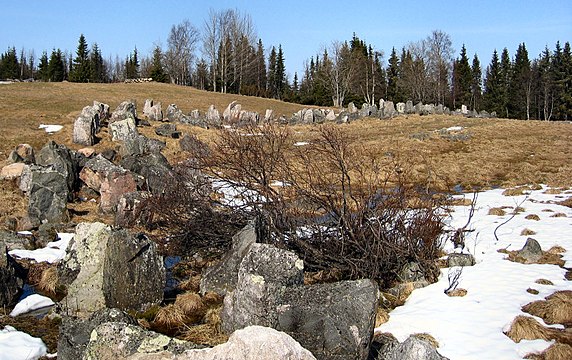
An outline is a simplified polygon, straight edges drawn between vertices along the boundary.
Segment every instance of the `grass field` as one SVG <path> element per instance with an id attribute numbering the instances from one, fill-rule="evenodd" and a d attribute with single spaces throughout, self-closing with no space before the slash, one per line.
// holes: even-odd
<path id="1" fill-rule="evenodd" d="M 546 184 L 553 187 L 567 187 L 571 185 L 570 176 L 572 169 L 572 124 L 561 122 L 522 121 L 499 119 L 471 119 L 455 116 L 424 116 L 410 115 L 395 118 L 391 120 L 365 119 L 341 126 L 356 143 L 362 153 L 377 157 L 390 157 L 399 163 L 413 179 L 429 182 L 432 187 L 446 190 L 459 185 L 465 189 L 528 184 Z M 204 112 L 212 103 L 221 113 L 232 100 L 238 100 L 243 109 L 264 114 L 266 109 L 273 109 L 275 114 L 289 117 L 304 106 L 273 100 L 201 91 L 188 87 L 154 83 L 122 84 L 32 83 L 0 84 L 0 166 L 7 164 L 6 159 L 12 149 L 20 143 L 30 143 L 37 151 L 50 139 L 74 149 L 82 147 L 71 142 L 74 121 L 84 106 L 91 105 L 94 100 L 109 104 L 112 111 L 122 101 L 132 99 L 137 102 L 139 115 L 146 99 L 151 98 L 162 103 L 163 111 L 172 102 L 186 113 L 194 109 Z M 20 198 L 11 185 L 5 182 L 0 185 L 0 217 L 23 209 L 18 204 Z M 180 131 L 194 134 L 203 140 L 212 141 L 215 131 L 179 124 Z M 294 126 L 293 130 L 300 141 L 311 141 L 316 135 L 317 126 Z M 175 140 L 169 138 L 164 153 L 172 162 L 184 156 Z M 50 135 L 37 127 L 41 124 L 56 124 L 64 126 L 63 131 Z M 104 129 L 101 142 L 94 147 L 98 151 L 119 146 L 110 142 Z M 140 132 L 150 137 L 157 137 L 153 132 L 153 127 L 140 128 Z M 462 127 L 457 131 L 445 131 L 452 127 Z"/>

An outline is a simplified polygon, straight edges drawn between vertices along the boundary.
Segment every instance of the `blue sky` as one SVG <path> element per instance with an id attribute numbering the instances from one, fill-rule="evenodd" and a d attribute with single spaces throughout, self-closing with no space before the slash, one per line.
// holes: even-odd
<path id="1" fill-rule="evenodd" d="M 37 57 L 45 50 L 50 52 L 53 47 L 75 52 L 79 36 L 82 32 L 90 45 L 97 42 L 105 58 L 118 56 L 123 59 L 137 46 L 139 54 L 148 55 L 156 42 L 165 46 L 170 27 L 188 18 L 199 30 L 211 9 L 236 9 L 251 15 L 258 34 L 266 47 L 283 45 L 287 70 L 291 77 L 295 71 L 302 72 L 305 61 L 335 40 L 350 40 L 353 33 L 375 48 L 384 52 L 386 61 L 394 45 L 398 50 L 409 42 L 423 39 L 437 28 L 451 35 L 456 58 L 464 42 L 470 57 L 477 53 L 484 69 L 489 62 L 494 48 L 500 52 L 506 46 L 512 57 L 519 43 L 525 42 L 531 58 L 537 57 L 546 45 L 553 50 L 557 39 L 562 42 L 572 41 L 572 0 L 556 0 L 465 1 L 457 0 L 427 1 L 346 1 L 298 0 L 266 1 L 260 0 L 244 1 L 189 1 L 113 0 L 86 1 L 2 0 L 0 7 L 0 52 L 12 46 L 17 48 L 34 49 Z"/>

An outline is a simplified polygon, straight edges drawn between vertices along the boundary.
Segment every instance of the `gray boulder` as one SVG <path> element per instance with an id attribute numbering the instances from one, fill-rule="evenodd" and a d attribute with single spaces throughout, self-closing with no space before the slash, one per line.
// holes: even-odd
<path id="1" fill-rule="evenodd" d="M 106 306 L 126 310 L 144 311 L 154 305 L 158 305 L 163 299 L 163 292 L 165 285 L 166 275 L 162 257 L 157 253 L 157 245 L 142 233 L 132 237 L 125 229 L 113 231 L 105 250 L 103 273 L 103 290 Z"/>
<path id="2" fill-rule="evenodd" d="M 162 120 L 166 120 L 165 119 L 170 122 L 186 122 L 186 117 L 182 111 L 174 104 L 170 104 L 167 108 L 165 118 Z"/>
<path id="3" fill-rule="evenodd" d="M 256 112 L 250 111 L 244 111 L 244 110 L 240 112 L 238 124 L 237 124 L 239 127 L 244 126 L 250 126 L 250 125 L 254 126 L 258 124 L 260 119 L 260 115 Z"/>
<path id="4" fill-rule="evenodd" d="M 146 99 L 145 104 L 143 109 L 143 113 L 149 120 L 158 121 L 162 121 L 163 119 L 163 114 L 161 104 L 160 102 L 155 104 L 154 105 L 153 99 Z"/>
<path id="5" fill-rule="evenodd" d="M 147 116 L 149 112 L 151 107 L 153 106 L 153 99 L 146 99 L 143 108 L 143 113 L 146 117 Z"/>
<path id="6" fill-rule="evenodd" d="M 403 266 L 401 270 L 399 271 L 398 275 L 398 279 L 402 282 L 410 282 L 426 280 L 425 275 L 419 264 L 419 263 L 411 261 Z"/>
<path id="7" fill-rule="evenodd" d="M 74 360 L 81 359 L 90 340 L 92 332 L 96 327 L 104 323 L 111 322 L 119 322 L 131 325 L 137 325 L 136 320 L 127 314 L 117 309 L 106 309 L 99 310 L 91 315 L 88 319 L 83 319 L 71 316 L 64 316 L 59 330 L 58 345 L 58 358 L 62 360 Z"/>
<path id="8" fill-rule="evenodd" d="M 28 216 L 32 226 L 37 226 L 44 222 L 55 223 L 66 222 L 69 220 L 68 213 L 66 206 L 70 193 L 67 180 L 65 176 L 53 166 L 46 167 L 31 165 L 26 168 L 22 176 L 25 184 L 29 199 L 28 206 Z"/>
<path id="9" fill-rule="evenodd" d="M 99 129 L 100 125 L 100 121 L 99 116 L 100 116 L 99 107 L 91 106 L 86 106 L 82 111 L 79 117 L 74 122 L 72 141 L 77 144 L 88 146 L 94 145 L 96 141 L 96 137 L 95 136 Z"/>
<path id="10" fill-rule="evenodd" d="M 397 115 L 397 111 L 395 109 L 394 103 L 391 101 L 385 101 L 383 102 L 383 106 L 382 108 L 380 104 L 380 118 L 391 118 Z"/>
<path id="11" fill-rule="evenodd" d="M 370 280 L 359 280 L 357 281 L 345 281 L 336 283 L 294 287 L 287 290 L 282 297 L 282 304 L 278 308 L 278 324 L 276 329 L 287 333 L 297 340 L 305 348 L 311 351 L 317 359 L 367 359 L 369 348 L 374 326 L 379 293 L 376 284 Z"/>
<path id="12" fill-rule="evenodd" d="M 350 102 L 348 105 L 347 111 L 351 114 L 359 112 L 358 111 L 358 109 L 353 102 Z"/>
<path id="13" fill-rule="evenodd" d="M 325 113 L 325 120 L 329 122 L 335 121 L 336 120 L 336 116 L 334 111 L 330 109 L 327 109 Z"/>
<path id="14" fill-rule="evenodd" d="M 264 122 L 266 122 L 266 123 L 271 121 L 274 120 L 275 116 L 274 115 L 274 111 L 271 109 L 266 109 L 264 117 Z"/>
<path id="15" fill-rule="evenodd" d="M 207 111 L 206 115 L 206 119 L 207 127 L 213 127 L 217 128 L 221 126 L 221 117 L 219 111 L 213 106 L 215 105 L 211 105 Z"/>
<path id="16" fill-rule="evenodd" d="M 74 161 L 74 157 L 71 151 L 64 145 L 59 145 L 53 141 L 50 141 L 40 150 L 36 157 L 36 165 L 49 166 L 59 172 L 65 177 L 68 190 L 68 200 L 72 201 L 73 195 L 73 191 L 75 188 L 78 181 L 78 164 Z"/>
<path id="17" fill-rule="evenodd" d="M 66 275 L 59 277 L 65 279 L 63 285 L 67 285 L 67 295 L 60 303 L 63 312 L 72 315 L 82 318 L 88 318 L 90 314 L 106 307 L 105 299 L 103 291 L 103 271 L 106 247 L 111 235 L 111 228 L 103 223 L 81 223 L 76 226 L 76 231 L 59 273 Z"/>
<path id="18" fill-rule="evenodd" d="M 464 267 L 465 266 L 471 266 L 475 265 L 475 259 L 473 255 L 471 254 L 466 254 L 452 253 L 448 255 L 447 260 L 448 267 L 460 266 Z"/>
<path id="19" fill-rule="evenodd" d="M 2 240 L 0 240 L 0 306 L 4 308 L 10 307 L 16 303 L 19 297 L 23 284 L 23 280 L 19 277 L 16 269 L 17 265 L 8 253 L 8 248 L 6 243 Z"/>
<path id="20" fill-rule="evenodd" d="M 93 104 L 93 108 L 97 109 L 97 110 L 99 114 L 99 118 L 100 122 L 107 121 L 110 117 L 110 108 L 108 104 L 102 103 L 94 100 Z"/>
<path id="21" fill-rule="evenodd" d="M 152 193 L 145 191 L 136 191 L 134 192 L 126 193 L 121 196 L 117 204 L 117 208 L 115 214 L 115 220 L 114 222 L 115 226 L 123 228 L 129 228 L 139 224 L 146 224 L 150 219 L 150 215 L 146 208 Z"/>
<path id="22" fill-rule="evenodd" d="M 112 141 L 124 141 L 131 138 L 135 137 L 139 134 L 136 127 L 136 123 L 135 119 L 131 117 L 127 117 L 127 118 L 119 120 L 113 121 L 115 122 L 110 123 L 109 128 L 111 132 L 112 137 Z"/>
<path id="23" fill-rule="evenodd" d="M 411 114 L 415 113 L 415 107 L 413 106 L 413 102 L 410 100 L 408 100 L 405 104 L 403 112 L 407 114 Z"/>
<path id="24" fill-rule="evenodd" d="M 258 326 L 251 326 L 234 332 L 226 343 L 219 345 L 207 350 L 189 350 L 179 357 L 175 357 L 175 359 L 217 360 L 267 360 L 271 359 L 290 360 L 314 360 L 315 358 L 310 352 L 302 347 L 299 343 L 286 333 L 280 332 L 270 328 Z"/>
<path id="25" fill-rule="evenodd" d="M 129 119 L 133 120 L 133 123 L 136 124 L 137 114 L 135 101 L 124 101 L 115 109 L 111 115 L 110 120 L 110 124 L 115 122 Z"/>
<path id="26" fill-rule="evenodd" d="M 405 103 L 401 102 L 400 102 L 396 104 L 396 110 L 398 114 L 402 114 L 406 113 L 405 108 Z"/>
<path id="27" fill-rule="evenodd" d="M 119 149 L 119 154 L 123 157 L 131 156 L 136 155 L 141 155 L 149 153 L 158 152 L 162 151 L 166 147 L 166 143 L 160 140 L 156 139 L 150 139 L 143 135 L 136 135 L 135 137 L 129 138 L 122 142 Z"/>
<path id="28" fill-rule="evenodd" d="M 176 339 L 151 331 L 145 330 L 138 326 L 121 322 L 105 322 L 95 327 L 91 333 L 89 341 L 85 347 L 82 359 L 88 360 L 111 359 L 129 359 L 133 360 L 138 359 L 154 360 L 167 359 L 195 359 L 194 357 L 180 356 L 184 351 L 192 349 L 200 349 L 204 347 L 202 346 Z"/>
<path id="29" fill-rule="evenodd" d="M 19 144 L 10 154 L 8 158 L 8 163 L 16 163 L 35 164 L 35 155 L 34 150 L 32 146 L 28 144 Z"/>
<path id="30" fill-rule="evenodd" d="M 235 290 L 225 296 L 223 310 L 221 316 L 223 329 L 228 333 L 252 325 L 258 325 L 276 328 L 278 321 L 278 315 L 276 308 L 282 304 L 282 298 L 289 287 L 303 284 L 303 261 L 294 253 L 286 250 L 280 249 L 268 244 L 256 244 L 251 245 L 240 265 L 238 272 L 238 278 Z"/>
<path id="31" fill-rule="evenodd" d="M 176 130 L 176 125 L 174 124 L 169 123 L 165 124 L 162 124 L 158 126 L 155 130 L 156 135 L 172 138 L 179 138 L 180 136 L 180 132 Z"/>
<path id="32" fill-rule="evenodd" d="M 242 106 L 236 101 L 232 101 L 226 108 L 223 112 L 223 120 L 225 124 L 230 124 L 232 125 L 238 123 L 240 119 L 240 114 L 242 110 Z"/>
<path id="33" fill-rule="evenodd" d="M 532 238 L 528 238 L 525 244 L 522 249 L 518 251 L 518 255 L 525 260 L 525 263 L 534 263 L 539 261 L 543 254 L 542 249 L 540 245 L 536 240 Z"/>
<path id="34" fill-rule="evenodd" d="M 410 336 L 402 343 L 398 346 L 392 349 L 392 351 L 388 353 L 379 355 L 376 360 L 449 360 L 445 357 L 441 356 L 433 346 L 426 341 L 414 336 Z"/>
<path id="35" fill-rule="evenodd" d="M 160 193 L 165 189 L 168 184 L 168 180 L 173 178 L 175 176 L 169 163 L 165 157 L 160 152 L 153 152 L 135 156 L 128 156 L 122 159 L 121 166 L 136 174 L 141 175 L 145 180 L 144 190 L 147 190 L 154 194 Z"/>
<path id="36" fill-rule="evenodd" d="M 259 241 L 259 232 L 256 220 L 252 220 L 232 238 L 232 244 L 230 249 L 219 263 L 206 268 L 202 274 L 200 285 L 200 291 L 202 295 L 208 292 L 215 292 L 222 296 L 235 289 L 238 279 L 238 272 L 240 264 L 250 248 L 251 245 Z"/>

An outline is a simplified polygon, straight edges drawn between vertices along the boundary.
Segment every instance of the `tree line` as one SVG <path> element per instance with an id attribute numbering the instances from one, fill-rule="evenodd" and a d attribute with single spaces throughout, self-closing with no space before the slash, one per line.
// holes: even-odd
<path id="1" fill-rule="evenodd" d="M 150 54 L 141 56 L 136 49 L 125 58 L 104 58 L 97 42 L 90 46 L 82 33 L 75 54 L 53 49 L 50 55 L 44 51 L 36 65 L 35 52 L 22 49 L 19 56 L 13 46 L 0 57 L 0 79 L 32 79 L 45 81 L 114 82 L 142 77 L 211 91 L 273 98 L 311 105 L 343 107 L 350 102 L 374 104 L 382 99 L 398 102 L 408 101 L 441 104 L 457 110 L 462 104 L 475 111 L 486 110 L 508 118 L 554 120 L 567 120 L 572 118 L 572 57 L 569 41 L 562 46 L 558 41 L 552 51 L 547 46 L 537 58 L 530 59 L 524 42 L 519 45 L 512 59 L 506 47 L 499 53 L 495 49 L 489 64 L 483 68 L 476 53 L 470 61 L 465 44 L 455 58 L 450 35 L 437 29 L 422 40 L 410 43 L 398 50 L 393 48 L 386 62 L 383 53 L 355 34 L 348 41 L 334 41 L 305 62 L 303 74 L 294 73 L 290 82 L 285 64 L 285 55 L 281 45 L 265 47 L 261 38 L 257 37 L 251 17 L 236 10 L 211 10 L 200 29 L 186 20 L 171 27 L 166 48 L 156 44 Z"/>

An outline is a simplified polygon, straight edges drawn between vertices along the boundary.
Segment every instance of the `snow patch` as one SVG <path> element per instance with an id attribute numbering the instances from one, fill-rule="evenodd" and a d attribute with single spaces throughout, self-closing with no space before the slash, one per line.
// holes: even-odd
<path id="1" fill-rule="evenodd" d="M 33 337 L 26 333 L 17 330 L 11 326 L 7 326 L 2 330 L 0 330 L 0 360 L 24 360 L 37 359 L 47 354 L 47 348 L 41 339 Z"/>
<path id="2" fill-rule="evenodd" d="M 29 312 L 51 306 L 55 304 L 50 298 L 37 294 L 33 294 L 28 296 L 16 304 L 16 305 L 10 314 L 10 316 L 15 317 L 19 315 L 28 313 Z"/>
<path id="3" fill-rule="evenodd" d="M 48 133 L 54 133 L 59 131 L 63 129 L 63 126 L 61 125 L 52 125 L 40 124 L 39 127 L 39 129 L 43 129 Z"/>

